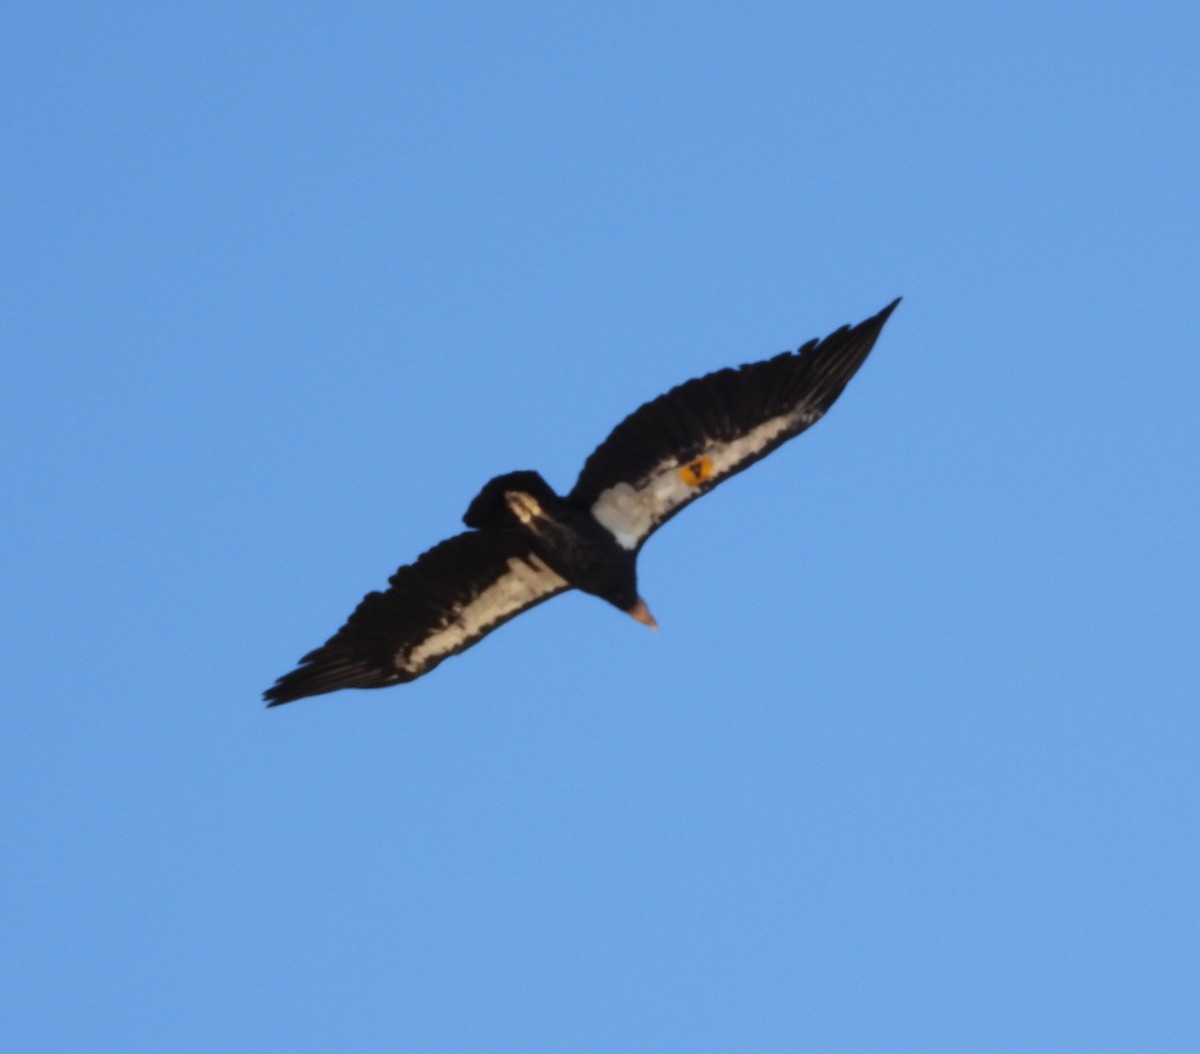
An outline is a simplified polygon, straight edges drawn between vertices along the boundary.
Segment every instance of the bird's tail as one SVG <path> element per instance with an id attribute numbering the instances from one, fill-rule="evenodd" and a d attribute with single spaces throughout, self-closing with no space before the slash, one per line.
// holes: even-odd
<path id="1" fill-rule="evenodd" d="M 543 508 L 552 508 L 560 503 L 560 499 L 537 472 L 527 470 L 508 473 L 490 480 L 471 503 L 462 520 L 468 527 L 485 530 L 492 529 L 511 529 L 520 525 L 505 495 L 511 492 L 518 492 L 530 495 Z"/>

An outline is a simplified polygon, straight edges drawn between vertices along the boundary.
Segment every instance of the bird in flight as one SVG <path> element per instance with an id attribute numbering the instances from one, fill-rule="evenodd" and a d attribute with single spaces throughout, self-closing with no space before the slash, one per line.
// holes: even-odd
<path id="1" fill-rule="evenodd" d="M 559 497 L 535 471 L 511 472 L 488 481 L 462 517 L 469 530 L 443 541 L 391 576 L 387 591 L 369 593 L 339 631 L 263 694 L 270 706 L 345 688 L 375 688 L 412 681 L 532 606 L 573 588 L 598 596 L 652 629 L 658 626 L 637 589 L 637 557 L 647 538 L 681 509 L 812 425 L 829 409 L 871 350 L 899 298 L 869 319 L 764 361 L 721 370 L 686 382 L 641 407 L 621 422 L 587 460 L 570 494 Z"/>

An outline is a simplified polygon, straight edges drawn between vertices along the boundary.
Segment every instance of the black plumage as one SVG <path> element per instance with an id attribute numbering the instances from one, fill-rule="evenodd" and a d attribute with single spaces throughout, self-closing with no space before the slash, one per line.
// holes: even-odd
<path id="1" fill-rule="evenodd" d="M 656 625 L 637 591 L 636 556 L 651 533 L 691 502 L 813 424 L 830 407 L 868 355 L 898 299 L 868 320 L 767 360 L 719 371 L 684 383 L 640 408 L 620 423 L 587 460 L 571 493 L 560 498 L 535 471 L 512 472 L 487 482 L 463 516 L 468 531 L 445 540 L 393 575 L 386 591 L 369 593 L 343 626 L 327 643 L 304 656 L 296 669 L 280 678 L 264 695 L 270 706 L 347 687 L 379 687 L 413 680 L 521 612 L 568 589 L 577 588 L 601 598 L 648 625 Z"/>

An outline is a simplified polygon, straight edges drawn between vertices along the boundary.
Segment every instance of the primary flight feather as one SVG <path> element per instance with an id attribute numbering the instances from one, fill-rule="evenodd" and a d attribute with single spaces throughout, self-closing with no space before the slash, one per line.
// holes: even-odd
<path id="1" fill-rule="evenodd" d="M 560 498 L 535 471 L 510 472 L 488 482 L 463 516 L 468 531 L 445 540 L 393 575 L 385 592 L 370 592 L 332 639 L 303 657 L 295 670 L 278 679 L 263 695 L 271 706 L 348 687 L 373 688 L 414 680 L 521 612 L 568 589 L 577 588 L 602 598 L 648 626 L 657 627 L 637 589 L 636 561 L 645 539 L 681 509 L 815 423 L 832 405 L 871 350 L 899 298 L 871 318 L 768 360 L 722 370 L 684 383 L 636 410 L 589 456 L 571 493 Z"/>

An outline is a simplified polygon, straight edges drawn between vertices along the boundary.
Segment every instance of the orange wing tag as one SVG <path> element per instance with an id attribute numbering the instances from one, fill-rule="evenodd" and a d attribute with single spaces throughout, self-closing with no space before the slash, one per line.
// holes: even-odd
<path id="1" fill-rule="evenodd" d="M 695 459 L 678 469 L 678 474 L 682 481 L 689 486 L 694 487 L 698 486 L 712 476 L 714 469 L 712 461 L 708 457 L 702 456 Z"/>

